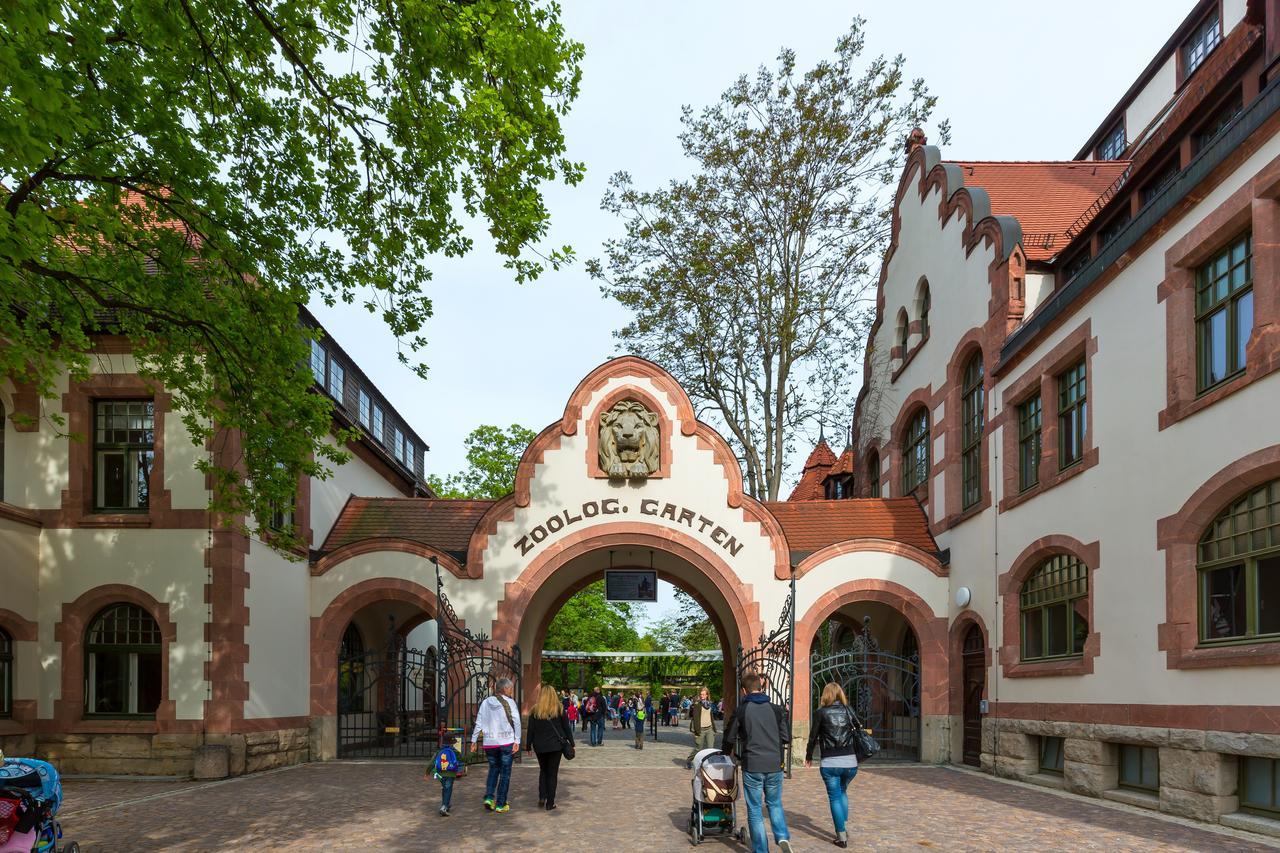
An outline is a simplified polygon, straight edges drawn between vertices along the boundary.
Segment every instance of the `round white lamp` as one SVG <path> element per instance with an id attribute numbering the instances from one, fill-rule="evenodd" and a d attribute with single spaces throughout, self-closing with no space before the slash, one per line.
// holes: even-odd
<path id="1" fill-rule="evenodd" d="M 965 586 L 960 586 L 955 593 L 955 602 L 958 608 L 964 608 L 968 606 L 971 600 L 971 590 Z"/>

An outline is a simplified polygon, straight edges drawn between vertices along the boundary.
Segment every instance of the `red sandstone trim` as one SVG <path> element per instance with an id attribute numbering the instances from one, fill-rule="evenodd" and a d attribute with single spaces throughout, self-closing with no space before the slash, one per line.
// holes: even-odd
<path id="1" fill-rule="evenodd" d="M 987 327 L 975 327 L 965 334 L 958 343 L 947 366 L 946 382 L 937 394 L 944 400 L 944 423 L 940 425 L 944 439 L 944 456 L 941 461 L 944 472 L 944 517 L 934 527 L 935 533 L 952 528 L 989 508 L 991 504 L 989 443 L 992 427 L 990 419 L 993 357 Z M 974 505 L 962 509 L 963 490 L 962 454 L 964 373 L 968 361 L 976 354 L 983 359 L 983 428 L 980 440 L 980 456 L 979 499 Z"/>
<path id="2" fill-rule="evenodd" d="M 873 538 L 837 542 L 809 555 L 796 568 L 796 579 L 800 578 L 823 563 L 842 555 L 866 552 L 886 553 L 907 558 L 918 563 L 938 577 L 947 577 L 949 573 L 948 567 L 942 565 L 936 556 L 910 545 L 892 540 Z"/>
<path id="3" fill-rule="evenodd" d="M 1003 487 L 997 511 L 1006 512 L 1097 465 L 1100 451 L 1094 444 L 1095 381 L 1094 358 L 1098 349 L 1097 338 L 1091 335 L 1091 319 L 1086 319 L 1003 391 L 1001 412 L 991 421 L 990 428 L 1002 426 Z M 1086 397 L 1088 401 L 1086 431 L 1082 445 L 1082 460 L 1065 469 L 1060 469 L 1058 463 L 1058 397 L 1057 377 L 1082 358 L 1086 363 Z M 1018 408 L 1038 392 L 1041 398 L 1041 458 L 1038 483 L 1023 492 L 1019 488 Z"/>
<path id="4" fill-rule="evenodd" d="M 318 577 L 344 562 L 365 554 L 381 552 L 408 553 L 430 561 L 433 557 L 439 560 L 441 566 L 458 578 L 467 578 L 466 570 L 456 560 L 445 552 L 420 542 L 390 537 L 361 540 L 347 544 L 323 556 L 310 565 L 310 576 Z"/>
<path id="5" fill-rule="evenodd" d="M 1001 602 L 1002 644 L 999 650 L 999 658 L 1003 675 L 1010 678 L 1068 676 L 1092 674 L 1094 661 L 1100 653 L 1100 637 L 1095 620 L 1096 574 L 1100 567 L 1100 543 L 1095 541 L 1086 545 L 1067 535 L 1051 534 L 1031 542 L 1014 561 L 1010 569 L 999 576 L 998 587 Z M 1020 590 L 1030 573 L 1050 557 L 1065 553 L 1074 556 L 1084 563 L 1088 572 L 1087 620 L 1091 630 L 1085 641 L 1082 657 L 1068 660 L 1022 662 L 1020 655 L 1021 643 Z"/>
<path id="6" fill-rule="evenodd" d="M 589 402 L 591 396 L 614 377 L 637 376 L 649 379 L 666 392 L 670 401 L 676 408 L 683 435 L 690 436 L 694 434 L 696 419 L 691 402 L 685 392 L 668 372 L 655 363 L 633 355 L 627 355 L 604 362 L 581 380 L 570 396 L 561 424 L 562 435 L 576 435 L 578 421 L 582 418 L 583 407 Z"/>
<path id="7" fill-rule="evenodd" d="M 1199 647 L 1197 548 L 1198 541 L 1218 513 L 1233 500 L 1253 488 L 1280 476 L 1280 443 L 1241 457 L 1212 476 L 1191 495 L 1177 513 L 1159 520 L 1156 525 L 1156 549 L 1165 551 L 1166 571 L 1166 621 L 1158 626 L 1158 647 L 1166 653 L 1166 668 L 1179 669 L 1280 664 L 1280 642 L 1266 642 L 1243 645 Z"/>
<path id="8" fill-rule="evenodd" d="M 61 698 L 54 700 L 53 719 L 37 721 L 37 730 L 42 731 L 77 733 L 90 731 L 109 732 L 165 733 L 181 731 L 185 725 L 194 723 L 198 731 L 201 721 L 176 720 L 176 703 L 170 697 L 170 652 L 172 643 L 176 642 L 176 624 L 170 619 L 169 604 L 159 602 L 146 592 L 136 587 L 122 584 L 105 584 L 86 591 L 73 602 L 62 604 L 62 617 L 54 626 L 54 640 L 61 644 Z M 86 717 L 84 709 L 84 637 L 90 623 L 107 606 L 122 602 L 134 604 L 144 609 L 156 620 L 162 636 L 161 658 L 163 662 L 160 702 L 153 720 L 115 720 Z"/>
<path id="9" fill-rule="evenodd" d="M 928 445 L 930 463 L 928 477 L 912 492 L 926 508 L 926 517 L 930 492 L 936 468 L 940 468 L 938 461 L 934 458 L 935 422 L 935 409 L 942 400 L 942 395 L 934 392 L 931 384 L 914 391 L 905 398 L 891 427 L 889 439 L 886 448 L 892 451 L 889 455 L 889 469 L 890 493 L 882 492 L 882 496 L 901 495 L 903 486 L 904 444 L 904 434 L 909 421 L 921 406 L 927 409 L 929 426 Z M 886 460 L 882 453 L 881 464 L 883 470 Z"/>
<path id="10" fill-rule="evenodd" d="M 9 520 L 33 527 L 40 528 L 43 524 L 37 512 L 23 508 L 0 500 L 0 518 Z"/>
<path id="11" fill-rule="evenodd" d="M 1182 705 L 1071 703 L 1021 703 L 992 701 L 989 706 L 989 719 L 1003 720 L 1018 719 L 1088 724 L 1121 725 L 1178 728 L 1207 731 L 1243 732 L 1261 734 L 1280 734 L 1280 707 L 1272 705 Z"/>
<path id="12" fill-rule="evenodd" d="M 1275 158 L 1164 253 L 1166 277 L 1157 287 L 1157 301 L 1166 304 L 1167 407 L 1159 413 L 1159 430 L 1164 430 L 1280 369 L 1280 203 L 1280 157 Z M 1246 367 L 1243 373 L 1201 394 L 1197 393 L 1197 366 L 1195 310 L 1196 268 L 1245 229 L 1253 232 L 1253 277 L 1254 327 L 1246 348 Z"/>
<path id="13" fill-rule="evenodd" d="M 479 578 L 483 576 L 483 564 L 484 554 L 487 549 L 489 537 L 495 534 L 499 523 L 513 521 L 518 502 L 514 493 L 500 499 L 488 509 L 477 523 L 469 544 L 466 567 L 466 577 Z"/>
<path id="14" fill-rule="evenodd" d="M 321 616 L 311 618 L 311 716 L 331 716 L 337 714 L 337 661 L 342 635 L 354 615 L 363 608 L 371 604 L 384 601 L 406 602 L 417 606 L 434 617 L 439 611 L 435 593 L 423 585 L 401 578 L 372 578 L 353 585 L 335 596 Z M 242 720 L 241 724 L 252 722 Z"/>
<path id="15" fill-rule="evenodd" d="M 0 608 L 0 628 L 6 631 L 14 641 L 29 641 L 33 642 L 38 640 L 38 623 L 23 617 L 15 611 L 5 608 Z"/>
<path id="16" fill-rule="evenodd" d="M 548 451 L 558 449 L 561 444 L 562 430 L 558 424 L 552 424 L 539 433 L 526 449 L 518 464 L 514 492 L 515 506 L 526 507 L 530 502 L 530 485 L 537 465 L 541 463 Z"/>
<path id="17" fill-rule="evenodd" d="M 901 613 L 910 625 L 918 638 L 921 665 L 920 682 L 922 715 L 947 714 L 948 697 L 947 618 L 935 615 L 921 597 L 909 589 L 893 582 L 876 579 L 862 579 L 844 583 L 822 594 L 797 622 L 795 629 L 795 669 L 793 676 L 796 684 L 808 684 L 810 679 L 810 658 L 813 639 L 824 622 L 844 605 L 860 601 L 872 601 L 884 603 Z M 805 721 L 809 720 L 811 699 L 808 690 L 796 690 L 794 720 Z"/>

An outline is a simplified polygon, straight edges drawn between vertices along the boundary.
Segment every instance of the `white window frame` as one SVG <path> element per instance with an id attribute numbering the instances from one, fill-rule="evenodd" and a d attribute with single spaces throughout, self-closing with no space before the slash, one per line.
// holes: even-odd
<path id="1" fill-rule="evenodd" d="M 344 400 L 344 394 L 345 372 L 341 364 L 335 359 L 330 356 L 329 363 L 328 383 L 327 387 L 329 394 L 340 403 Z"/>
<path id="2" fill-rule="evenodd" d="M 373 436 L 379 444 L 383 444 L 384 440 L 385 426 L 383 410 L 377 404 L 373 404 L 372 411 L 372 422 Z"/>
<path id="3" fill-rule="evenodd" d="M 328 360 L 326 351 L 318 340 L 312 340 L 311 344 L 310 367 L 316 382 L 323 388 L 326 382 L 326 365 Z"/>
<path id="4" fill-rule="evenodd" d="M 361 387 L 358 391 L 358 417 L 361 424 L 367 428 L 371 428 L 371 407 L 372 403 L 370 395 Z"/>

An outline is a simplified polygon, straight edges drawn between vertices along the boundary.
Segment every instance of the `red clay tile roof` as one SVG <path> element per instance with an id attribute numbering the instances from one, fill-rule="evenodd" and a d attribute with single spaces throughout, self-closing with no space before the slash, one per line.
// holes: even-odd
<path id="1" fill-rule="evenodd" d="M 1129 165 L 1128 161 L 1001 162 L 959 161 L 954 163 L 963 169 L 965 185 L 981 187 L 987 191 L 993 214 L 1015 216 L 1021 224 L 1027 258 L 1034 261 L 1046 261 L 1057 255 L 1068 243 L 1066 231 L 1121 175 Z"/>
<path id="2" fill-rule="evenodd" d="M 820 439 L 804 464 L 802 476 L 788 499 L 789 501 L 814 500 L 824 497 L 823 481 L 829 473 L 829 469 L 837 462 L 837 457 L 824 440 Z"/>
<path id="3" fill-rule="evenodd" d="M 932 554 L 938 551 L 923 510 L 914 498 L 881 498 L 771 502 L 765 504 L 782 526 L 791 551 L 812 552 L 840 541 L 871 538 L 888 539 L 913 546 Z"/>
<path id="4" fill-rule="evenodd" d="M 495 501 L 484 500 L 405 498 L 366 498 L 353 496 L 347 502 L 321 548 L 325 552 L 331 552 L 344 545 L 373 538 L 400 538 L 425 544 L 457 556 L 464 562 L 472 533 L 479 520 Z"/>
<path id="5" fill-rule="evenodd" d="M 855 461 L 854 453 L 852 447 L 846 447 L 838 459 L 829 470 L 827 474 L 828 477 L 839 474 L 853 474 Z"/>

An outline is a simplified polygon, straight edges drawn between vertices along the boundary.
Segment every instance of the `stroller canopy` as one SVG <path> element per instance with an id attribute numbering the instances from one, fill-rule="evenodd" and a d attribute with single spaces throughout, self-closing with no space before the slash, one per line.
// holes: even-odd
<path id="1" fill-rule="evenodd" d="M 6 758 L 0 766 L 0 787 L 26 788 L 37 799 L 50 806 L 50 815 L 56 814 L 61 804 L 63 797 L 59 775 L 55 767 L 47 762 L 31 758 Z"/>

